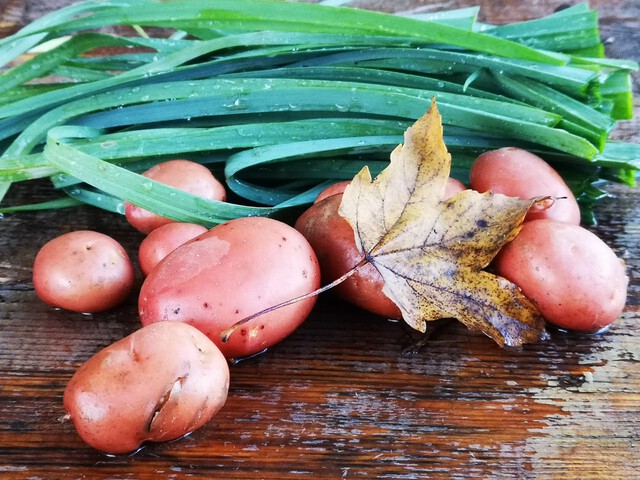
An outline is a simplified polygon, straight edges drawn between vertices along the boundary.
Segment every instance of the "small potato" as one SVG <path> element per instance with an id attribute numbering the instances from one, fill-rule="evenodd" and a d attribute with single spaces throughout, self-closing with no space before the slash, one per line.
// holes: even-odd
<path id="1" fill-rule="evenodd" d="M 193 161 L 178 159 L 160 163 L 143 173 L 145 177 L 207 199 L 222 201 L 226 200 L 226 192 L 224 186 L 216 179 L 208 168 Z M 160 226 L 173 221 L 125 201 L 125 216 L 132 226 L 143 233 L 149 233 Z"/>
<path id="2" fill-rule="evenodd" d="M 320 271 L 315 253 L 303 236 L 289 225 L 269 218 L 250 217 L 233 220 L 214 227 L 207 232 L 173 251 L 144 279 L 139 298 L 139 313 L 143 325 L 164 321 L 187 322 L 205 333 L 220 349 L 227 358 L 237 358 L 253 355 L 279 342 L 293 332 L 308 316 L 316 301 L 316 296 L 261 315 L 242 326 L 223 344 L 220 338 L 221 333 L 246 317 L 302 295 L 315 291 L 320 286 Z"/>
<path id="3" fill-rule="evenodd" d="M 550 196 L 556 200 L 545 208 L 532 208 L 526 216 L 525 221 L 545 218 L 579 225 L 581 218 L 579 206 L 573 194 L 560 175 L 547 163 L 543 159 L 532 153 L 518 148 L 508 147 L 483 153 L 474 162 L 470 171 L 470 187 L 476 191 L 483 192 L 489 191 L 513 197 L 528 199 L 540 196 Z"/>
<path id="4" fill-rule="evenodd" d="M 334 194 L 315 204 L 305 211 L 296 221 L 295 226 L 309 242 L 315 251 L 319 261 L 323 283 L 329 283 L 350 270 L 362 260 L 363 256 L 356 247 L 353 230 L 350 224 L 338 214 L 338 209 L 342 199 L 342 194 Z M 359 307 L 375 314 L 389 318 L 401 318 L 400 310 L 391 300 L 382 293 L 384 282 L 380 274 L 375 267 L 368 263 L 363 266 L 351 277 L 332 289 L 338 296 Z"/>
<path id="5" fill-rule="evenodd" d="M 582 227 L 552 220 L 543 219 L 526 222 L 515 239 L 503 247 L 495 261 L 496 272 L 520 287 L 525 296 L 534 302 L 549 323 L 565 329 L 584 331 L 596 331 L 610 324 L 620 315 L 626 302 L 628 281 L 623 261 L 597 236 Z"/>
<path id="6" fill-rule="evenodd" d="M 155 229 L 146 236 L 142 241 L 139 247 L 138 258 L 140 268 L 144 276 L 147 276 L 150 272 L 158 263 L 179 246 L 207 231 L 206 227 L 197 224 L 189 223 L 173 222 L 161 226 Z"/>
<path id="7" fill-rule="evenodd" d="M 63 399 L 64 408 L 82 439 L 96 449 L 113 454 L 128 453 L 137 450 L 145 441 L 160 442 L 179 438 L 199 428 L 209 421 L 225 404 L 229 385 L 229 368 L 226 360 L 214 344 L 195 328 L 183 323 L 164 322 L 144 327 L 98 352 L 78 369 L 66 387 Z"/>
<path id="8" fill-rule="evenodd" d="M 129 257 L 123 247 L 115 240 L 108 236 L 98 232 L 86 230 L 81 230 L 64 234 L 51 240 L 40 249 L 35 258 L 32 276 L 35 291 L 39 298 L 50 305 L 72 311 L 88 313 L 98 312 L 112 308 L 124 301 L 131 291 L 134 283 L 134 269 Z"/>

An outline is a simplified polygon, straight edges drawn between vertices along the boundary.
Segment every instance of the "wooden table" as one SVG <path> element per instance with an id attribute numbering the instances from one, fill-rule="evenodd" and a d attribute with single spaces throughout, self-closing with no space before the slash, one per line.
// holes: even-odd
<path id="1" fill-rule="evenodd" d="M 401 353 L 413 340 L 401 325 L 368 315 L 326 295 L 302 328 L 266 354 L 231 367 L 232 381 L 227 405 L 207 426 L 179 441 L 149 446 L 134 456 L 109 457 L 88 447 L 78 437 L 70 423 L 63 423 L 62 393 L 74 370 L 97 350 L 137 329 L 135 294 L 124 306 L 108 313 L 90 316 L 53 310 L 35 298 L 30 270 L 37 248 L 47 240 L 69 230 L 86 228 L 104 232 L 120 240 L 133 256 L 141 237 L 120 217 L 88 208 L 5 216 L 0 222 L 0 479 L 154 479 L 213 478 L 227 479 L 366 478 L 411 479 L 429 478 L 582 479 L 640 479 L 640 196 L 636 190 L 612 185 L 612 196 L 598 205 L 599 226 L 594 229 L 627 262 L 631 281 L 627 307 L 619 320 L 605 333 L 594 335 L 554 332 L 548 342 L 509 352 L 453 323 L 442 328 L 422 351 L 409 356 Z M 591 5 L 601 10 L 602 35 L 608 40 L 609 56 L 640 59 L 640 4 L 635 0 L 596 0 Z M 529 2 L 484 0 L 481 19 L 497 23 L 541 16 L 568 2 L 557 0 Z M 6 33 L 31 17 L 64 2 L 0 0 L 0 24 Z M 421 10 L 467 6 L 473 1 L 424 1 L 365 2 L 374 8 L 404 10 L 420 5 Z M 11 189 L 11 202 L 34 201 L 47 195 L 47 189 L 28 184 Z M 616 136 L 640 142 L 638 119 L 620 127 Z"/>

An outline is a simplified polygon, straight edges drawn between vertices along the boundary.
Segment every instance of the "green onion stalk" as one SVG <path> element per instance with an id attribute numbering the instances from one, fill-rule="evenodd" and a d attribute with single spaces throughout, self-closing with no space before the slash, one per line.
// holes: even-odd
<path id="1" fill-rule="evenodd" d="M 583 3 L 539 19 L 499 26 L 477 22 L 478 8 L 452 10 L 426 15 L 402 16 L 351 8 L 348 2 L 301 3 L 272 0 L 89 0 L 50 13 L 0 41 L 0 201 L 13 183 L 48 178 L 60 196 L 35 205 L 0 205 L 0 213 L 88 204 L 121 214 L 127 201 L 173 219 L 211 226 L 242 216 L 259 215 L 285 218 L 313 201 L 319 190 L 336 181 L 350 178 L 366 164 L 374 173 L 386 167 L 391 150 L 402 141 L 403 132 L 436 100 L 443 119 L 445 142 L 452 155 L 452 175 L 465 182 L 474 157 L 485 151 L 506 146 L 522 147 L 540 155 L 559 171 L 581 203 L 584 221 L 594 222 L 592 205 L 605 194 L 599 184 L 608 180 L 634 186 L 640 164 L 640 146 L 609 139 L 618 121 L 631 118 L 633 97 L 629 75 L 639 68 L 634 61 L 606 58 L 598 30 L 597 13 Z M 227 183 L 233 202 L 211 202 L 146 178 L 140 174 L 158 162 L 179 157 L 203 163 Z"/>

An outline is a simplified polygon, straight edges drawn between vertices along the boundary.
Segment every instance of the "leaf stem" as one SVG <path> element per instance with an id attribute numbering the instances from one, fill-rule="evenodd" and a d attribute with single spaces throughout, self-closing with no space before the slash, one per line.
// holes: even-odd
<path id="1" fill-rule="evenodd" d="M 335 287 L 345 281 L 356 273 L 357 270 L 369 262 L 365 256 L 361 261 L 340 277 L 328 284 L 312 292 L 302 295 L 293 298 L 259 311 L 240 320 L 228 328 L 222 331 L 220 335 L 220 339 L 222 343 L 226 343 L 234 332 L 243 325 L 258 317 L 269 313 L 276 310 L 313 297 L 325 292 Z"/>

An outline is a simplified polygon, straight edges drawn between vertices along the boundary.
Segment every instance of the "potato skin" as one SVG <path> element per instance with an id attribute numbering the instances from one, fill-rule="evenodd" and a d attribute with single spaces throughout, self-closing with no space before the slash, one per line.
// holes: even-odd
<path id="1" fill-rule="evenodd" d="M 289 225 L 269 218 L 249 217 L 236 219 L 214 227 L 206 233 L 178 248 L 157 265 L 143 283 L 139 298 L 139 315 L 144 325 L 162 321 L 187 322 L 205 333 L 220 349 L 227 358 L 246 357 L 257 353 L 277 343 L 293 332 L 308 316 L 317 300 L 315 296 L 260 316 L 242 326 L 223 344 L 220 338 L 222 332 L 244 318 L 280 303 L 314 291 L 320 286 L 320 270 L 315 253 L 303 236 Z"/>
<path id="2" fill-rule="evenodd" d="M 337 213 L 342 199 L 342 193 L 329 196 L 313 205 L 302 214 L 295 223 L 295 227 L 309 242 L 318 256 L 323 283 L 329 283 L 350 270 L 362 260 L 363 256 L 356 247 L 353 230 L 350 224 Z M 375 314 L 389 318 L 401 318 L 401 313 L 398 307 L 387 297 L 381 292 L 385 282 L 373 265 L 367 263 L 348 279 L 332 289 L 338 296 L 359 307 Z"/>
<path id="3" fill-rule="evenodd" d="M 538 156 L 525 150 L 513 147 L 507 147 L 482 153 L 474 162 L 470 171 L 470 187 L 480 192 L 490 191 L 513 197 L 528 199 L 540 196 L 548 196 L 556 198 L 552 205 L 545 209 L 533 209 L 527 214 L 525 221 L 545 218 L 579 225 L 581 218 L 579 206 L 573 194 L 562 178 L 551 166 Z"/>
<path id="4" fill-rule="evenodd" d="M 565 329 L 583 331 L 598 331 L 618 318 L 626 303 L 628 280 L 624 264 L 604 242 L 591 232 L 579 226 L 545 219 L 526 222 L 515 239 L 503 247 L 495 260 L 496 272 L 519 286 L 525 295 L 536 304 L 548 323 Z"/>
<path id="5" fill-rule="evenodd" d="M 138 254 L 138 260 L 141 271 L 144 276 L 147 276 L 154 267 L 171 252 L 181 245 L 207 231 L 206 227 L 197 224 L 189 223 L 173 222 L 161 226 L 155 229 L 146 236 L 140 244 Z"/>
<path id="6" fill-rule="evenodd" d="M 179 438 L 204 425 L 220 410 L 226 401 L 229 384 L 229 369 L 226 359 L 210 340 L 196 329 L 186 324 L 164 322 L 144 327 L 98 352 L 81 366 L 72 377 L 64 392 L 63 404 L 81 438 L 94 448 L 112 454 L 128 453 L 136 450 L 146 441 L 160 442 Z"/>
<path id="7" fill-rule="evenodd" d="M 443 194 L 443 199 L 447 199 L 467 189 L 467 187 L 460 181 L 454 178 L 449 177 Z"/>
<path id="8" fill-rule="evenodd" d="M 207 167 L 189 160 L 176 159 L 160 163 L 146 171 L 142 175 L 151 179 L 190 193 L 208 199 L 222 201 L 226 200 L 226 191 L 222 183 L 218 181 Z M 162 225 L 173 222 L 173 221 L 125 201 L 125 216 L 132 226 L 143 233 L 147 234 Z"/>
<path id="9" fill-rule="evenodd" d="M 343 193 L 346 188 L 350 183 L 350 180 L 342 180 L 344 181 L 339 181 L 325 188 L 319 193 L 313 203 L 317 203 L 321 201 L 330 196 Z"/>
<path id="10" fill-rule="evenodd" d="M 72 311 L 88 313 L 103 311 L 114 307 L 124 301 L 133 288 L 135 272 L 131 261 L 126 251 L 116 240 L 104 234 L 89 230 L 79 230 L 61 235 L 49 241 L 39 250 L 34 261 L 32 277 L 35 291 L 39 298 L 50 305 Z"/>

